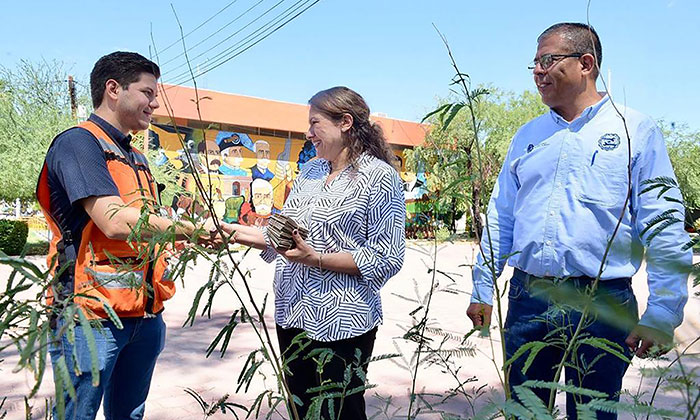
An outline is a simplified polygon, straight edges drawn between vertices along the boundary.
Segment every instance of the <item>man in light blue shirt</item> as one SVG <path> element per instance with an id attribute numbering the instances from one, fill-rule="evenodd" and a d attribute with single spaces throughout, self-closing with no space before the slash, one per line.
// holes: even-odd
<path id="1" fill-rule="evenodd" d="M 652 239 L 646 251 L 649 297 L 647 307 L 640 320 L 629 280 L 640 267 L 649 231 L 642 232 L 653 218 L 671 209 L 684 213 L 682 204 L 657 198 L 657 191 L 643 193 L 642 181 L 662 176 L 675 178 L 661 132 L 651 118 L 616 104 L 595 89 L 602 56 L 600 42 L 593 28 L 583 24 L 564 23 L 554 25 L 540 35 L 533 67 L 534 80 L 544 103 L 551 108 L 549 112 L 522 126 L 514 136 L 488 205 L 488 227 L 484 229 L 481 244 L 484 255 L 480 254 L 473 271 L 474 293 L 467 313 L 476 326 L 488 325 L 491 318 L 494 283 L 507 261 L 516 270 L 509 289 L 509 305 L 505 328 L 506 353 L 509 360 L 524 343 L 564 338 L 558 345 L 550 345 L 540 352 L 526 372 L 522 372 L 527 354 L 516 360 L 509 370 L 511 388 L 530 379 L 553 380 L 554 369 L 562 359 L 565 344 L 581 318 L 581 313 L 573 307 L 582 303 L 569 292 L 564 311 L 556 312 L 552 294 L 536 293 L 536 283 L 551 291 L 562 285 L 583 294 L 601 271 L 594 307 L 583 333 L 604 338 L 618 344 L 628 357 L 645 357 L 652 346 L 671 339 L 674 330 L 682 322 L 683 308 L 687 300 L 687 270 L 692 260 L 692 251 L 680 251 L 688 237 L 681 224 L 671 225 Z M 604 392 L 613 400 L 617 399 L 628 363 L 609 353 L 584 344 L 573 356 L 565 372 L 566 382 Z M 575 419 L 576 403 L 587 400 L 567 395 L 567 413 Z M 532 389 L 548 403 L 549 389 Z M 616 418 L 615 414 L 597 412 L 598 418 Z M 669 191 L 666 196 L 681 200 L 678 191 Z M 612 236 L 612 243 L 603 263 L 608 242 Z M 547 337 L 558 326 L 559 331 Z"/>

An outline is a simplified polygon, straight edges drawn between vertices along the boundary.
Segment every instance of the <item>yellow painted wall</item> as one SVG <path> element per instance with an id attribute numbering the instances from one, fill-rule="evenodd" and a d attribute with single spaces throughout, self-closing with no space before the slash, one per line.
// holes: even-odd
<path id="1" fill-rule="evenodd" d="M 217 216 L 227 222 L 234 222 L 255 225 L 265 225 L 270 214 L 281 210 L 285 200 L 298 173 L 300 165 L 315 157 L 315 151 L 312 145 L 304 140 L 210 130 L 193 129 L 185 127 L 179 129 L 186 148 L 171 126 L 150 126 L 150 137 L 156 138 L 170 165 L 181 171 L 178 182 L 194 195 L 195 191 L 194 172 L 198 175 L 206 190 L 210 190 Z M 262 172 L 255 169 L 259 163 L 258 156 L 254 150 L 256 142 L 261 140 L 269 144 L 269 161 L 266 171 Z M 406 185 L 415 181 L 417 175 L 405 171 L 405 162 L 402 151 L 393 151 L 400 159 L 401 166 L 395 165 Z M 184 197 L 172 206 L 174 212 L 193 214 L 204 209 L 194 210 L 190 198 Z M 206 170 L 205 155 L 197 152 L 198 145 L 207 140 L 209 166 Z M 191 158 L 195 160 L 195 171 L 189 166 L 184 150 L 189 147 Z M 231 147 L 233 133 L 238 136 L 238 145 Z M 411 199 L 415 192 L 407 191 L 406 199 Z M 239 166 L 235 166 L 233 155 L 238 156 Z M 240 156 L 232 151 L 235 149 L 240 151 Z M 254 186 L 257 190 L 255 195 L 251 190 Z"/>
<path id="2" fill-rule="evenodd" d="M 188 191 L 195 192 L 194 173 L 198 174 L 201 181 L 207 191 L 211 185 L 212 196 L 217 215 L 227 221 L 254 224 L 264 224 L 271 213 L 281 210 L 299 168 L 300 157 L 305 141 L 298 139 L 284 139 L 276 137 L 225 132 L 217 130 L 194 130 L 183 128 L 180 135 L 185 143 L 185 148 L 176 133 L 152 125 L 150 135 L 156 137 L 170 165 L 181 171 L 180 182 Z M 269 161 L 264 169 L 265 152 L 255 153 L 256 145 L 258 141 L 265 141 L 269 147 Z M 198 146 L 206 139 L 209 165 L 205 163 L 205 153 L 198 153 Z M 190 167 L 184 150 L 189 145 L 190 156 L 195 162 L 195 171 Z M 226 147 L 232 141 L 225 139 L 232 134 L 236 134 L 240 142 L 232 147 Z M 251 200 L 253 187 L 257 188 L 257 194 Z M 268 149 L 265 145 L 258 144 L 257 148 L 263 150 Z M 240 155 L 231 152 L 234 148 L 240 150 Z M 314 148 L 307 144 L 307 151 Z M 302 157 L 302 165 L 306 158 Z M 271 208 L 267 207 L 270 200 Z M 236 156 L 240 162 L 235 162 Z M 240 217 L 246 215 L 251 217 Z"/>

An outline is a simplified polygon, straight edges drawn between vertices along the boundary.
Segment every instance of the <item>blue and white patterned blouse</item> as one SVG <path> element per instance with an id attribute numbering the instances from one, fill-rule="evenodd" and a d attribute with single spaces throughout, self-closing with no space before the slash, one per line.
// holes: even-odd
<path id="1" fill-rule="evenodd" d="M 309 230 L 307 244 L 320 253 L 347 252 L 351 254 L 361 274 L 357 276 L 288 261 L 269 247 L 260 254 L 268 262 L 276 261 L 274 285 L 275 297 L 275 321 L 282 328 L 303 328 L 312 339 L 327 342 L 358 336 L 382 323 L 380 289 L 387 280 L 399 271 L 403 263 L 405 247 L 405 203 L 399 175 L 392 166 L 368 154 L 363 154 L 329 183 L 325 185 L 330 169 L 329 161 L 316 159 L 304 165 L 281 212 Z"/>

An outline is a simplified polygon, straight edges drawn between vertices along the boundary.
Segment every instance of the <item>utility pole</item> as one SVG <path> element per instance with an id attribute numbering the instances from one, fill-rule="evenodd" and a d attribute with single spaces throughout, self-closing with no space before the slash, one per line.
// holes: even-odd
<path id="1" fill-rule="evenodd" d="M 77 118 L 77 103 L 75 83 L 73 78 L 70 74 L 68 77 L 68 85 L 70 101 L 72 119 L 75 121 Z"/>

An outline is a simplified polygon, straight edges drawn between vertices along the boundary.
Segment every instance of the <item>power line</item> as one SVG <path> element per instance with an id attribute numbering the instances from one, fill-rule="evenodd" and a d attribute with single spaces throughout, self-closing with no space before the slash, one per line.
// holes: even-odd
<path id="1" fill-rule="evenodd" d="M 247 46 L 243 46 L 237 51 L 233 49 L 217 63 L 215 63 L 201 71 L 198 71 L 195 77 L 203 75 L 217 68 L 240 55 L 273 34 L 280 29 L 298 17 L 319 2 L 321 0 L 306 0 L 303 4 L 281 18 L 284 19 L 292 13 L 302 7 L 307 3 L 312 2 L 285 21 L 280 24 Z M 172 84 L 180 85 L 191 79 L 191 74 L 181 80 L 177 80 L 177 82 Z M 275 22 L 276 25 L 279 22 Z"/>
<path id="2" fill-rule="evenodd" d="M 239 52 L 229 57 L 220 63 L 213 66 L 209 68 L 199 72 L 196 76 L 203 75 L 213 70 L 238 56 L 273 34 L 284 26 L 298 17 L 320 1 L 321 0 L 314 0 L 311 4 L 274 29 L 263 37 Z M 183 84 L 187 79 L 184 81 L 177 84 Z"/>
<path id="3" fill-rule="evenodd" d="M 275 4 L 269 8 L 260 15 L 244 26 L 219 42 L 196 56 L 190 60 L 196 60 L 219 46 L 243 31 L 250 26 L 262 18 L 276 8 L 286 0 L 280 0 Z M 168 70 L 165 74 L 172 74 L 174 71 L 187 65 L 187 62 L 185 62 L 173 68 Z M 182 75 L 182 73 L 174 77 L 175 78 L 180 78 Z M 216 55 L 215 54 L 214 58 L 218 57 L 221 53 L 220 53 Z M 233 47 L 229 47 L 223 50 L 224 52 L 228 49 Z M 288 9 L 281 13 L 284 13 L 290 9 Z M 184 56 L 184 52 L 179 56 Z M 240 42 L 235 44 L 234 46 L 238 45 Z M 188 47 L 188 52 L 190 49 Z M 265 25 L 261 26 L 264 27 Z"/>
<path id="4" fill-rule="evenodd" d="M 195 28 L 166 47 L 159 52 L 162 53 L 166 51 L 175 45 L 181 42 L 185 38 L 199 29 L 209 22 L 224 11 L 239 0 L 233 0 L 217 12 L 212 16 L 207 19 Z"/>
<path id="5" fill-rule="evenodd" d="M 232 45 L 225 48 L 221 51 L 217 53 L 212 57 L 208 57 L 204 62 L 201 62 L 199 66 L 207 68 L 207 66 L 215 65 L 232 53 L 241 48 L 269 29 L 271 25 L 273 26 L 286 17 L 293 11 L 298 9 L 299 3 L 311 1 L 309 0 L 297 0 L 297 2 L 287 8 L 248 34 L 242 39 Z M 268 9 L 261 15 L 221 42 L 217 46 L 239 33 L 272 11 L 286 0 L 281 0 Z M 188 69 L 171 78 L 172 80 L 190 79 L 190 71 Z M 193 61 L 202 56 L 207 52 L 213 50 L 215 46 L 191 59 Z M 184 63 L 174 69 L 174 70 L 188 64 Z M 168 73 L 172 74 L 173 70 Z"/>
<path id="6" fill-rule="evenodd" d="M 217 30 L 205 38 L 194 45 L 188 48 L 189 51 L 193 50 L 203 43 L 210 39 L 217 34 L 229 26 L 237 21 L 245 15 L 251 11 L 265 0 L 259 0 L 258 2 L 242 13 L 222 27 Z M 186 54 L 183 52 L 162 64 L 164 66 L 179 58 L 184 56 Z M 222 43 L 220 42 L 205 52 L 205 53 L 209 51 Z M 230 37 L 222 41 L 223 42 L 230 38 Z M 182 67 L 180 66 L 175 68 Z"/>
<path id="7" fill-rule="evenodd" d="M 244 38 L 216 54 L 212 57 L 208 57 L 204 62 L 197 66 L 197 74 L 204 74 L 204 72 L 200 71 L 200 67 L 204 67 L 205 71 L 210 66 L 215 66 L 223 61 L 229 61 L 225 59 L 241 48 L 245 47 L 251 42 L 255 41 L 256 38 L 264 34 L 270 27 L 275 25 L 282 19 L 288 16 L 295 6 L 298 8 L 298 4 L 304 1 L 308 2 L 309 0 L 298 0 L 295 4 L 289 7 L 244 37 Z M 172 78 L 176 80 L 181 80 L 177 85 L 192 78 L 189 69 Z M 204 55 L 201 54 L 193 58 L 195 59 Z M 283 0 L 274 6 L 280 5 Z"/>

